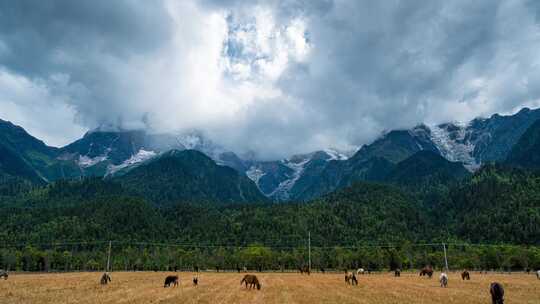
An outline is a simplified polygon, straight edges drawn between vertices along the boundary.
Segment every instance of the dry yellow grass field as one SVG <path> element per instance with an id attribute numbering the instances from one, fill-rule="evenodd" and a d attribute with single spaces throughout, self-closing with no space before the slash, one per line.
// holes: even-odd
<path id="1" fill-rule="evenodd" d="M 494 281 L 502 282 L 506 292 L 506 303 L 540 303 L 540 282 L 534 275 L 516 274 L 485 274 L 471 273 L 472 281 L 462 281 L 458 273 L 450 273 L 449 288 L 440 288 L 436 273 L 433 279 L 421 278 L 415 273 L 403 273 L 401 278 L 395 278 L 389 273 L 359 276 L 359 286 L 349 286 L 345 284 L 342 274 L 314 274 L 308 276 L 297 274 L 265 273 L 257 274 L 262 284 L 262 290 L 247 290 L 239 283 L 244 274 L 232 273 L 201 273 L 199 287 L 192 286 L 193 273 L 178 273 L 181 281 L 180 287 L 172 288 L 163 288 L 164 277 L 171 273 L 153 272 L 113 272 L 112 283 L 106 286 L 99 285 L 100 273 L 34 274 L 12 274 L 7 281 L 0 280 L 0 303 L 146 303 L 312 303 L 460 303 L 490 303 L 489 284 Z"/>

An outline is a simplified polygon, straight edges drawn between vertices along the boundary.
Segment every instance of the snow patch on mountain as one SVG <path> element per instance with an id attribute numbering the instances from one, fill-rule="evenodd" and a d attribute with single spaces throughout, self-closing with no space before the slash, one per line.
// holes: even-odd
<path id="1" fill-rule="evenodd" d="M 349 156 L 345 154 L 334 149 L 329 148 L 322 150 L 327 154 L 328 154 L 330 158 L 327 160 L 345 160 L 349 158 Z"/>
<path id="2" fill-rule="evenodd" d="M 312 159 L 310 158 L 306 158 L 298 162 L 294 162 L 287 160 L 283 160 L 282 163 L 286 166 L 293 170 L 293 172 L 290 178 L 286 180 L 281 182 L 275 190 L 271 192 L 268 196 L 276 199 L 281 201 L 288 200 L 290 196 L 290 191 L 298 179 L 299 179 L 303 172 L 306 164 Z"/>
<path id="3" fill-rule="evenodd" d="M 263 177 L 266 173 L 264 172 L 259 168 L 255 166 L 251 166 L 246 172 L 247 177 L 251 179 L 257 186 L 259 185 L 259 181 L 261 177 Z"/>
<path id="4" fill-rule="evenodd" d="M 111 174 L 116 172 L 124 168 L 126 168 L 140 163 L 150 159 L 156 156 L 158 154 L 157 153 L 153 151 L 149 151 L 141 149 L 136 154 L 132 155 L 132 157 L 126 160 L 122 163 L 119 165 L 110 165 L 108 168 L 108 173 L 106 174 Z"/>
<path id="5" fill-rule="evenodd" d="M 289 199 L 291 190 L 302 175 L 309 162 L 315 159 L 327 161 L 336 160 L 345 160 L 349 158 L 347 154 L 334 149 L 329 148 L 327 149 L 306 154 L 302 154 L 294 155 L 286 159 L 279 161 L 281 165 L 291 169 L 291 172 L 286 174 L 286 179 L 280 181 L 278 185 L 271 191 L 266 190 L 266 192 L 262 191 L 265 195 L 278 201 L 284 201 Z M 259 182 L 261 178 L 267 174 L 265 171 L 264 166 L 259 166 L 256 161 L 245 173 L 261 190 Z"/>
<path id="6" fill-rule="evenodd" d="M 468 125 L 461 123 L 453 123 L 451 124 L 447 124 L 432 126 L 430 127 L 431 135 L 431 139 L 435 144 L 443 157 L 450 161 L 457 162 L 461 162 L 468 170 L 473 171 L 479 168 L 480 164 L 476 160 L 473 155 L 475 145 L 467 138 L 470 132 L 468 129 Z"/>
<path id="7" fill-rule="evenodd" d="M 107 155 L 104 155 L 91 158 L 85 155 L 80 155 L 78 160 L 77 162 L 80 167 L 85 168 L 93 166 L 103 161 L 107 160 Z"/>

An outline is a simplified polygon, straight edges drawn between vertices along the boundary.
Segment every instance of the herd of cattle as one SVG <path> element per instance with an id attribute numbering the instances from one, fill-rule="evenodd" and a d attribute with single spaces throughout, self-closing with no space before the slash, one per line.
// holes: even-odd
<path id="1" fill-rule="evenodd" d="M 493 282 L 490 286 L 490 292 L 493 304 L 500 304 L 504 303 L 504 288 L 499 282 Z M 345 282 L 349 285 L 358 285 L 358 280 L 357 275 L 369 274 L 371 271 L 360 268 L 355 272 L 350 272 L 345 269 Z M 245 288 L 261 290 L 261 285 L 256 275 L 246 274 L 241 281 L 240 285 L 245 284 Z M 175 287 L 179 286 L 179 277 L 176 275 L 170 275 L 165 278 L 164 287 Z M 426 276 L 431 279 L 435 270 L 430 266 L 426 266 L 420 270 L 419 276 Z M 440 286 L 446 288 L 448 285 L 448 275 L 444 272 L 442 272 L 439 277 Z M 105 285 L 112 281 L 109 273 L 105 272 L 100 279 L 100 284 Z M 470 280 L 471 278 L 470 273 L 466 270 L 461 273 L 462 280 Z M 7 271 L 0 269 L 0 278 L 8 279 L 9 275 Z M 299 268 L 300 273 L 310 275 L 310 271 L 308 267 Z M 401 277 L 401 269 L 394 269 L 394 277 Z M 198 276 L 195 276 L 192 281 L 194 286 L 198 286 L 199 282 Z M 540 269 L 536 273 L 537 279 L 540 279 Z M 320 269 L 323 274 L 325 269 Z"/>

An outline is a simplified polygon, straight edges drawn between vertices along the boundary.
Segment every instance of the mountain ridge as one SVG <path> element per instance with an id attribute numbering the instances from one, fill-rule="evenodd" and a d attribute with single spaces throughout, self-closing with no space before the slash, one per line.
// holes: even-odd
<path id="1" fill-rule="evenodd" d="M 511 115 L 494 114 L 488 118 L 476 118 L 467 123 L 447 123 L 431 126 L 420 124 L 410 129 L 388 131 L 371 143 L 362 145 L 352 156 L 330 149 L 296 155 L 280 160 L 259 161 L 251 157 L 243 158 L 205 138 L 203 133 L 194 131 L 180 134 L 164 134 L 148 133 L 143 130 L 119 130 L 106 128 L 89 131 L 80 139 L 61 148 L 51 147 L 29 134 L 21 127 L 0 119 L 0 147 L 4 149 L 4 159 L 0 161 L 0 170 L 7 174 L 8 155 L 20 170 L 9 169 L 12 175 L 18 175 L 38 183 L 88 176 L 115 176 L 171 150 L 181 150 L 192 149 L 200 151 L 212 158 L 217 164 L 230 167 L 251 179 L 264 195 L 273 201 L 307 200 L 363 180 L 381 180 L 398 163 L 421 151 L 431 151 L 452 162 L 462 162 L 469 171 L 476 171 L 483 163 L 504 160 L 513 146 L 530 125 L 540 118 L 540 109 L 523 109 Z"/>

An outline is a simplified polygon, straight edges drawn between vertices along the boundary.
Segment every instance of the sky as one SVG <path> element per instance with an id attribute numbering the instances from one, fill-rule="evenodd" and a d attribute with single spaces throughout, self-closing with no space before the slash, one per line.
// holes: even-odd
<path id="1" fill-rule="evenodd" d="M 422 122 L 430 124 L 466 120 L 495 113 L 513 113 L 523 106 L 538 107 L 540 102 L 540 1 L 454 0 L 402 0 L 373 1 L 351 0 L 198 0 L 115 0 L 78 1 L 66 0 L 32 1 L 0 1 L 0 118 L 14 122 L 50 145 L 62 146 L 82 136 L 86 131 L 99 127 L 118 129 L 144 129 L 156 133 L 198 130 L 217 143 L 236 152 L 254 151 L 260 158 L 276 158 L 330 147 L 347 150 L 372 141 L 385 130 L 409 128 Z"/>

